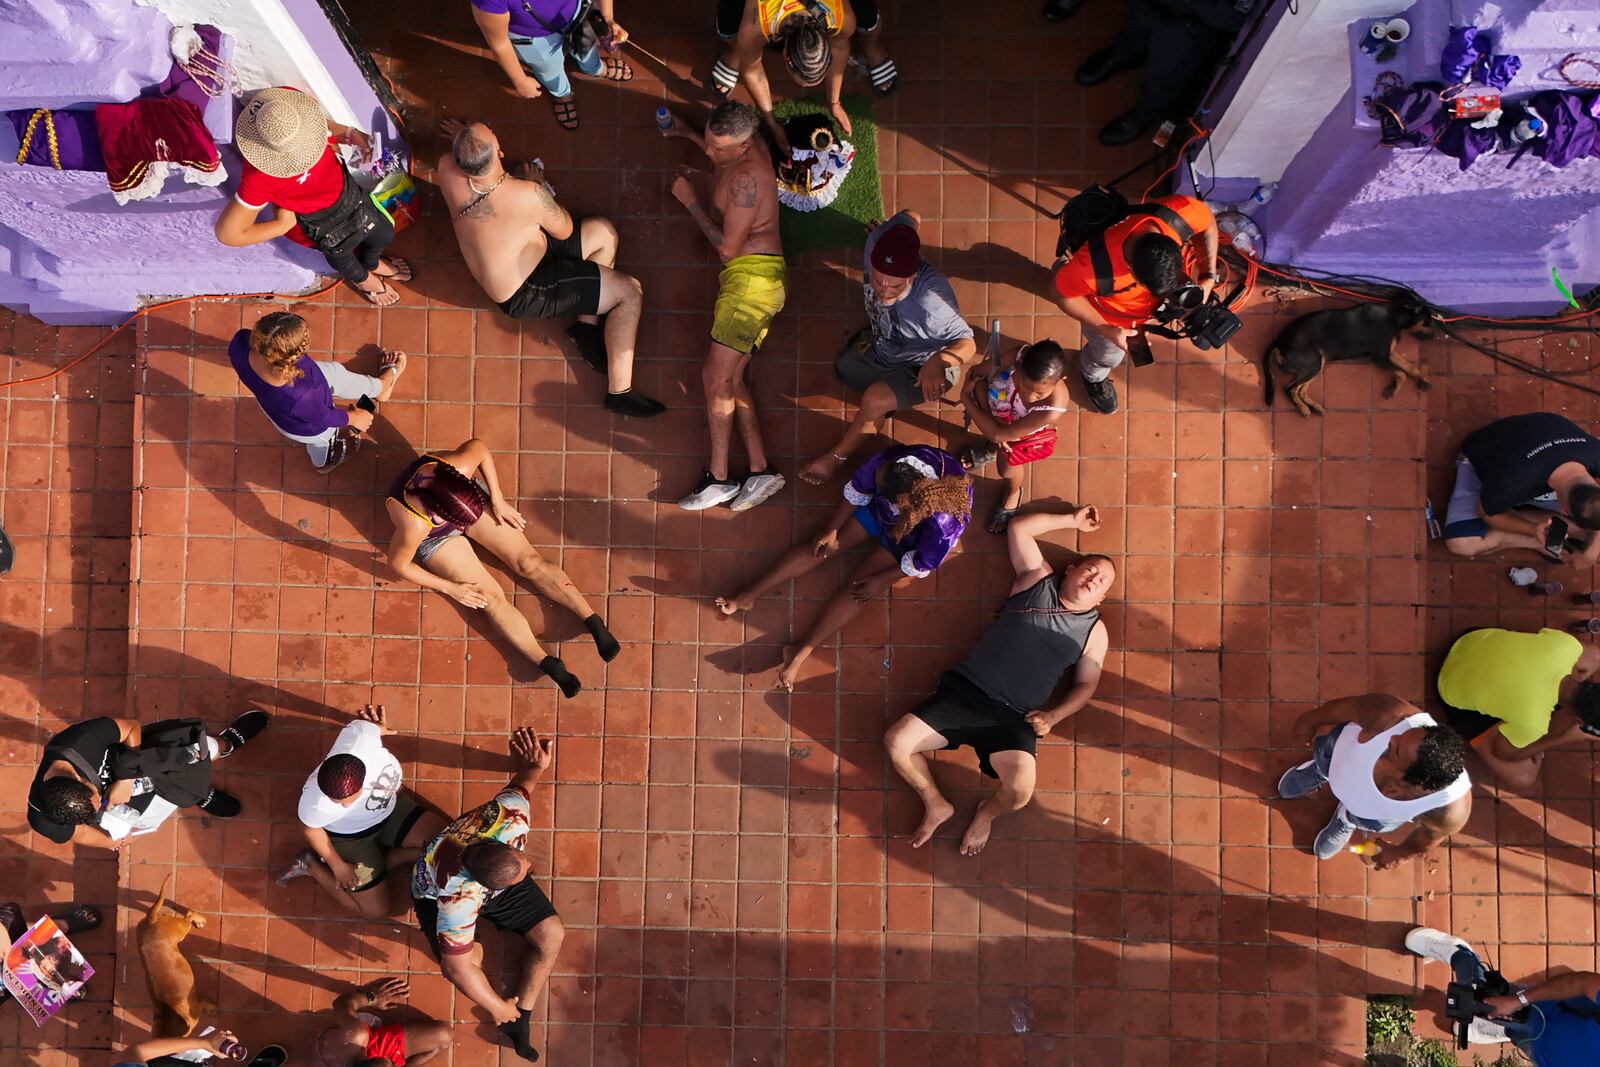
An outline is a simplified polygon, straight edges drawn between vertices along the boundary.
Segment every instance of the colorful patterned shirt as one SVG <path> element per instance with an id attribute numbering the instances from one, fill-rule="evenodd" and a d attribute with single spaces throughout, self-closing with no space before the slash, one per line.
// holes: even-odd
<path id="1" fill-rule="evenodd" d="M 436 930 L 440 951 L 445 954 L 464 954 L 473 948 L 480 908 L 497 893 L 472 879 L 463 868 L 462 858 L 467 847 L 479 840 L 495 841 L 522 851 L 530 827 L 530 795 L 520 788 L 508 787 L 487 803 L 462 815 L 426 846 L 413 871 L 412 897 L 436 900 L 438 913 Z"/>

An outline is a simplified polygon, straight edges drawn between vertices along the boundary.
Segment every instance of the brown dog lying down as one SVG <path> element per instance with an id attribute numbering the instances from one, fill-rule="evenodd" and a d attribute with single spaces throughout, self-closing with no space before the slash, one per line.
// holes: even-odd
<path id="1" fill-rule="evenodd" d="M 1299 317 L 1288 324 L 1262 355 L 1266 405 L 1271 406 L 1274 400 L 1273 366 L 1291 378 L 1282 389 L 1303 416 L 1322 413 L 1322 406 L 1305 395 L 1306 386 L 1322 369 L 1327 362 L 1367 360 L 1389 371 L 1394 378 L 1382 394 L 1391 399 L 1402 381 L 1410 376 L 1423 391 L 1431 387 L 1419 368 L 1397 352 L 1399 334 L 1409 329 L 1417 337 L 1426 339 L 1430 317 L 1418 301 L 1403 297 L 1383 303 L 1370 303 L 1347 308 L 1318 311 Z"/>
<path id="2" fill-rule="evenodd" d="M 188 1036 L 202 1013 L 215 1013 L 215 1006 L 199 997 L 195 991 L 195 978 L 191 967 L 180 951 L 180 944 L 193 928 L 205 926 L 205 916 L 187 910 L 182 914 L 164 910 L 173 875 L 169 873 L 155 902 L 137 927 L 137 939 L 153 1009 L 153 1036 L 158 1038 Z"/>

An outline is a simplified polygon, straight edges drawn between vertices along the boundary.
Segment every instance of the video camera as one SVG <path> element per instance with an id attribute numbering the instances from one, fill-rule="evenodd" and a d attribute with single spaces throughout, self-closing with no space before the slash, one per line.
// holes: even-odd
<path id="1" fill-rule="evenodd" d="M 1513 995 L 1513 988 L 1500 972 L 1488 968 L 1482 979 L 1472 984 L 1451 981 L 1446 988 L 1445 1014 L 1454 1024 L 1458 1049 L 1466 1049 L 1469 1043 L 1468 1031 L 1473 1018 L 1489 1017 L 1493 1009 L 1485 1002 L 1488 998 Z M 1525 1021 L 1528 1009 L 1524 1008 L 1512 1018 L 1516 1021 Z"/>
<path id="2" fill-rule="evenodd" d="M 1203 289 L 1196 284 L 1185 284 L 1163 296 L 1153 315 L 1154 321 L 1164 325 L 1150 328 L 1154 332 L 1174 339 L 1187 338 L 1198 348 L 1204 350 L 1221 348 L 1241 327 L 1241 319 L 1215 296 L 1208 300 Z M 1163 327 L 1172 322 L 1180 323 L 1176 329 Z"/>

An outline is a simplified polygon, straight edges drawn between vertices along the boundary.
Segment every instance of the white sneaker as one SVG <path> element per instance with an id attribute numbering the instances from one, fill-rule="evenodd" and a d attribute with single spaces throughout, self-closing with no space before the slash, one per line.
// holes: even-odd
<path id="1" fill-rule="evenodd" d="M 678 506 L 684 510 L 695 511 L 705 510 L 719 505 L 735 498 L 741 492 L 741 483 L 734 481 L 722 481 L 715 479 L 708 470 L 703 475 L 692 492 L 678 502 Z"/>
<path id="2" fill-rule="evenodd" d="M 780 491 L 786 483 L 784 476 L 770 468 L 766 471 L 748 474 L 730 505 L 730 510 L 737 512 L 748 510 L 764 502 Z"/>
<path id="3" fill-rule="evenodd" d="M 1484 1017 L 1474 1017 L 1469 1024 L 1467 1036 L 1469 1044 L 1495 1044 L 1504 1043 L 1510 1040 L 1504 1024 Z"/>
<path id="4" fill-rule="evenodd" d="M 1416 927 L 1408 932 L 1404 940 L 1405 948 L 1426 959 L 1449 964 L 1457 951 L 1464 948 L 1470 949 L 1470 945 L 1463 939 L 1434 928 Z"/>

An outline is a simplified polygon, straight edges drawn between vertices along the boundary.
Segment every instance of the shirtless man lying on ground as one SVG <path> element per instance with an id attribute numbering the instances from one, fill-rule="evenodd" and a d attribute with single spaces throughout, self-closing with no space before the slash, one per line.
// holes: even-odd
<path id="1" fill-rule="evenodd" d="M 499 141 L 487 125 L 444 119 L 439 129 L 452 140 L 452 151 L 440 159 L 435 172 L 467 267 L 488 297 L 513 319 L 528 320 L 577 315 L 568 332 L 586 363 L 609 378 L 604 406 L 615 414 L 649 418 L 666 410 L 661 403 L 632 390 L 633 358 L 642 308 L 642 287 L 638 280 L 615 269 L 619 238 L 613 223 L 601 217 L 575 219 L 552 197 L 540 171 L 529 164 L 519 166 L 515 175 L 506 170 Z"/>

